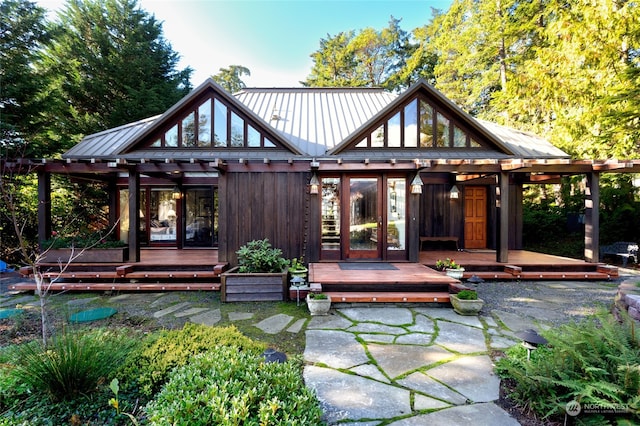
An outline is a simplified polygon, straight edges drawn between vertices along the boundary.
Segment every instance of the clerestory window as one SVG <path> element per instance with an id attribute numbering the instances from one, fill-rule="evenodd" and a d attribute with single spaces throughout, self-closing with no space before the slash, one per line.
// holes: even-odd
<path id="1" fill-rule="evenodd" d="M 374 130 L 357 144 L 356 148 L 478 148 L 482 146 L 446 114 L 424 99 L 416 97 Z"/>
<path id="2" fill-rule="evenodd" d="M 150 147 L 163 148 L 235 148 L 276 148 L 275 144 L 246 119 L 232 109 L 220 99 L 214 97 L 206 100 L 184 114 L 176 124 L 172 125 L 151 143 Z"/>

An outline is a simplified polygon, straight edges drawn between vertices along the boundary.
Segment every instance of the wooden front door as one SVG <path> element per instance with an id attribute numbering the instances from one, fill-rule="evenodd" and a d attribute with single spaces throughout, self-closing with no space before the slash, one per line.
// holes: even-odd
<path id="1" fill-rule="evenodd" d="M 487 244 L 486 231 L 487 233 L 487 192 L 486 187 L 476 186 L 465 186 L 464 195 L 464 214 L 465 220 L 464 224 L 465 236 L 465 242 L 464 247 L 468 249 L 479 249 L 486 248 Z"/>
<path id="2" fill-rule="evenodd" d="M 321 238 L 321 260 L 374 260 L 403 261 L 407 259 L 407 201 L 408 193 L 406 176 L 398 175 L 345 175 L 321 178 L 322 187 L 321 208 L 322 213 Z"/>
<path id="3" fill-rule="evenodd" d="M 381 231 L 382 223 L 380 189 L 380 177 L 349 177 L 349 209 L 344 213 L 347 213 L 348 235 L 346 247 L 347 258 L 356 259 L 381 259 Z"/>

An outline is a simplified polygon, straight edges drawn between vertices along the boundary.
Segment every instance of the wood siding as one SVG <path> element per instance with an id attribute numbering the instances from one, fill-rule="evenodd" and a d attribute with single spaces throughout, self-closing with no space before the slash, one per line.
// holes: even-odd
<path id="1" fill-rule="evenodd" d="M 237 256 L 235 252 L 248 241 L 267 238 L 273 246 L 281 249 L 286 258 L 301 257 L 308 243 L 310 227 L 310 198 L 308 191 L 309 173 L 291 172 L 248 172 L 246 173 L 222 173 L 219 180 L 219 259 L 233 265 L 237 264 Z"/>
<path id="2" fill-rule="evenodd" d="M 463 236 L 462 198 L 455 200 L 450 199 L 450 191 L 451 185 L 448 183 L 444 184 L 428 184 L 423 186 L 423 193 L 420 198 L 419 203 L 419 236 L 454 236 L 459 238 L 459 241 L 463 241 Z"/>

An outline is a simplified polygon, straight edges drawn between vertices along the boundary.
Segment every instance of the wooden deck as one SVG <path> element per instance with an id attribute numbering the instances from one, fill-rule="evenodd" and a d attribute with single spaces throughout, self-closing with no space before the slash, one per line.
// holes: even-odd
<path id="1" fill-rule="evenodd" d="M 421 264 L 413 263 L 397 263 L 363 262 L 361 263 L 351 263 L 350 266 L 362 269 L 342 269 L 340 263 L 313 263 L 309 265 L 309 282 L 319 284 L 322 291 L 331 296 L 333 302 L 359 303 L 364 302 L 372 303 L 391 302 L 423 302 L 448 303 L 450 291 L 456 291 L 460 282 Z M 374 269 L 381 264 L 395 269 Z"/>
<path id="2" fill-rule="evenodd" d="M 463 280 L 475 275 L 486 280 L 607 280 L 618 277 L 618 268 L 601 263 L 591 263 L 581 260 L 522 250 L 509 250 L 507 263 L 500 263 L 496 261 L 496 252 L 492 250 L 465 250 L 461 251 L 420 251 L 420 263 L 429 266 L 434 267 L 438 259 L 451 258 L 466 269 Z"/>
<path id="3" fill-rule="evenodd" d="M 216 291 L 220 290 L 220 275 L 229 265 L 218 262 L 218 251 L 210 249 L 142 249 L 139 263 L 73 263 L 60 272 L 61 268 L 57 263 L 40 263 L 39 267 L 45 279 L 45 284 L 50 291 L 169 291 L 173 290 Z M 35 290 L 35 283 L 30 281 L 9 286 L 11 290 Z"/>
<path id="4" fill-rule="evenodd" d="M 420 263 L 397 262 L 388 264 L 396 269 L 391 270 L 369 269 L 364 262 L 361 269 L 342 269 L 339 262 L 322 262 L 309 264 L 309 282 L 318 284 L 338 302 L 449 302 L 449 293 L 460 289 L 461 283 L 433 269 L 438 259 L 453 258 L 466 269 L 462 282 L 474 275 L 487 280 L 607 280 L 618 276 L 617 268 L 602 264 L 594 264 L 579 260 L 526 251 L 510 251 L 508 264 L 497 263 L 495 251 L 488 250 L 462 251 L 420 251 Z M 218 250 L 204 249 L 142 249 L 139 263 L 112 263 L 72 264 L 61 274 L 59 264 L 43 263 L 40 267 L 51 291 L 181 291 L 187 290 L 220 291 L 220 275 L 229 265 L 218 262 Z M 35 284 L 32 279 L 10 286 L 10 290 L 35 290 Z"/>

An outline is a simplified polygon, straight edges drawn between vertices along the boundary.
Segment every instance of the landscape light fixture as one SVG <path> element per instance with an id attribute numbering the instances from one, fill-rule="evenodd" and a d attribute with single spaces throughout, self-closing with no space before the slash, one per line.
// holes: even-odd
<path id="1" fill-rule="evenodd" d="M 528 329 L 516 334 L 516 336 L 522 339 L 522 344 L 527 350 L 527 360 L 530 360 L 531 351 L 537 349 L 538 346 L 548 343 L 547 339 L 537 333 L 537 331 L 533 329 Z"/>

